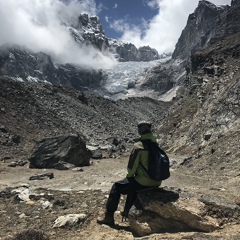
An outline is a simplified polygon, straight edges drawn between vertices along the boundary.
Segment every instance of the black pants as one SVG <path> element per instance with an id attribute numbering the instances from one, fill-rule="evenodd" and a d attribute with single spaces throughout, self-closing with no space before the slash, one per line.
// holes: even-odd
<path id="1" fill-rule="evenodd" d="M 124 214 L 126 217 L 131 207 L 134 203 L 136 199 L 136 192 L 144 189 L 149 188 L 149 187 L 141 185 L 133 178 L 124 178 L 124 179 L 114 183 L 111 189 L 107 202 L 106 207 L 108 215 L 109 214 L 113 214 L 117 209 L 121 195 L 121 194 L 126 195 L 127 193 L 126 205 L 125 203 Z"/>

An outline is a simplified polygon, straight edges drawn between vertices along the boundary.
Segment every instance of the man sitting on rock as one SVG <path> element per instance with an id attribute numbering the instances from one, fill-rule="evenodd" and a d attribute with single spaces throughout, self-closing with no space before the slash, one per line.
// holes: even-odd
<path id="1" fill-rule="evenodd" d="M 156 138 L 153 134 L 151 130 L 151 122 L 143 121 L 138 123 L 138 132 L 141 137 L 137 138 L 130 155 L 127 170 L 128 171 L 127 175 L 124 179 L 114 183 L 111 189 L 106 205 L 106 211 L 104 217 L 97 220 L 98 224 L 105 224 L 111 226 L 115 226 L 114 219 L 114 213 L 117 209 L 121 195 L 122 194 L 127 196 L 124 212 L 122 212 L 122 217 L 128 217 L 128 213 L 131 207 L 136 199 L 136 192 L 140 190 L 146 189 L 152 187 L 157 187 L 161 185 L 161 181 L 157 181 L 150 178 L 142 166 L 142 165 L 146 168 L 148 168 L 148 157 L 149 153 L 144 147 L 142 141 L 147 140 L 154 142 L 156 142 Z"/>

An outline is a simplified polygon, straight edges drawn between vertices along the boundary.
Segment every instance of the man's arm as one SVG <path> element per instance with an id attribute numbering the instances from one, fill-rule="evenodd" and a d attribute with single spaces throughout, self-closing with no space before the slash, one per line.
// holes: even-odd
<path id="1" fill-rule="evenodd" d="M 126 177 L 128 178 L 129 177 L 134 177 L 134 176 L 139 165 L 140 155 L 140 151 L 143 150 L 135 147 L 134 147 L 129 158 L 129 160 L 127 168 L 128 172 Z"/>

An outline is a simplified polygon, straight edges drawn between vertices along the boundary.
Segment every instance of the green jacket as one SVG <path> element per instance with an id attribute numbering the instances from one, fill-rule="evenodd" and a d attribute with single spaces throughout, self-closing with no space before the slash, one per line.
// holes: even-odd
<path id="1" fill-rule="evenodd" d="M 156 142 L 156 137 L 151 133 L 147 133 L 136 139 L 137 142 L 134 145 L 129 158 L 128 167 L 127 169 L 128 171 L 126 178 L 134 177 L 137 182 L 144 186 L 159 186 L 161 185 L 161 181 L 157 181 L 149 178 L 149 177 L 146 172 L 140 164 L 141 163 L 147 170 L 148 168 L 148 151 L 144 149 L 142 142 L 139 140 L 145 140 L 149 139 L 153 142 Z"/>

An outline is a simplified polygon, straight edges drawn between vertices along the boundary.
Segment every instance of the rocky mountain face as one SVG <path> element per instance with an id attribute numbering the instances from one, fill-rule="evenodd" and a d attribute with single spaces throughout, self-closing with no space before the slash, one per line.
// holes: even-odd
<path id="1" fill-rule="evenodd" d="M 199 1 L 198 7 L 196 9 L 193 13 L 189 15 L 186 26 L 183 31 L 177 43 L 174 51 L 172 56 L 173 60 L 178 58 L 183 59 L 190 57 L 191 53 L 204 48 L 209 44 L 209 41 L 215 37 L 217 32 L 219 34 L 218 28 L 222 23 L 225 16 L 228 12 L 230 8 L 228 5 L 224 6 L 218 7 L 210 2 L 206 1 Z"/>
<path id="2" fill-rule="evenodd" d="M 51 57 L 45 53 L 41 52 L 36 53 L 26 47 L 14 45 L 4 45 L 0 47 L 0 76 L 5 76 L 22 81 L 38 81 L 49 82 L 58 85 L 63 85 L 80 90 L 92 88 L 98 88 L 106 77 L 102 70 L 70 64 L 59 64 L 53 61 Z M 79 47 L 86 46 L 91 46 L 97 49 L 104 54 L 108 56 L 116 56 L 117 59 L 121 61 L 150 61 L 159 59 L 159 56 L 156 50 L 151 48 L 148 46 L 137 49 L 133 44 L 120 42 L 111 40 L 106 37 L 98 17 L 89 17 L 86 13 L 79 16 L 78 20 L 75 24 L 69 25 L 69 23 L 62 23 L 67 29 L 72 36 L 79 45 Z"/>
<path id="3" fill-rule="evenodd" d="M 183 83 L 184 83 L 177 97 L 177 101 L 169 112 L 170 116 L 167 119 L 170 125 L 173 124 L 175 130 L 171 133 L 178 132 L 178 137 L 169 139 L 176 139 L 176 145 L 172 148 L 181 151 L 180 149 L 188 149 L 188 146 L 196 146 L 194 151 L 199 157 L 211 152 L 216 154 L 217 144 L 225 139 L 229 138 L 234 131 L 236 133 L 232 137 L 236 142 L 239 137 L 237 129 L 239 122 L 239 84 L 239 59 L 240 21 L 239 17 L 240 7 L 240 0 L 232 1 L 231 6 L 221 7 L 216 6 L 207 1 L 200 1 L 197 9 L 189 17 L 187 25 L 177 43 L 176 48 L 173 54 L 173 58 L 184 58 L 188 52 L 189 58 L 189 64 L 186 68 L 186 76 Z M 201 31 L 205 32 L 206 39 L 201 46 L 201 38 L 199 34 L 196 30 L 196 26 L 201 27 Z M 170 130 L 168 123 L 168 127 L 164 126 L 160 129 L 166 131 Z M 226 144 L 224 147 L 226 153 L 231 147 Z M 197 44 L 188 49 L 189 45 L 197 42 Z M 232 151 L 235 158 L 236 149 Z M 209 20 L 213 15 L 215 20 Z M 211 144 L 212 150 L 208 149 Z M 213 24 L 211 28 L 206 27 Z M 184 140 L 188 141 L 183 144 Z M 184 48 L 184 51 L 179 50 Z"/>
<path id="4" fill-rule="evenodd" d="M 99 19 L 97 16 L 90 17 L 86 14 L 81 14 L 78 19 L 77 24 L 70 27 L 68 26 L 69 31 L 73 36 L 76 41 L 82 44 L 91 45 L 95 47 L 101 51 L 107 54 L 111 53 L 114 54 L 117 59 L 122 62 L 133 61 L 151 61 L 159 59 L 158 51 L 148 46 L 145 46 L 138 48 L 132 43 L 122 42 L 114 39 L 110 39 L 106 37 L 103 29 Z"/>
<path id="5" fill-rule="evenodd" d="M 42 83 L 37 83 L 21 82 L 8 79 L 0 78 L 0 131 L 1 159 L 17 156 L 26 159 L 36 142 L 48 137 L 70 134 L 81 134 L 86 141 L 88 145 L 107 152 L 108 155 L 113 156 L 116 152 L 125 152 L 131 143 L 133 138 L 137 136 L 136 124 L 139 120 L 145 119 L 147 115 L 151 121 L 155 123 L 155 126 L 159 125 L 171 103 L 166 103 L 148 98 L 132 98 L 115 102 L 90 93 L 83 93 L 74 89 Z"/>
<path id="6" fill-rule="evenodd" d="M 187 155 L 186 160 L 182 165 L 193 168 L 195 172 L 202 173 L 219 171 L 227 180 L 229 176 L 237 177 L 240 163 L 239 156 L 239 148 L 240 130 L 239 121 L 240 117 L 239 106 L 240 102 L 239 93 L 240 89 L 239 80 L 240 74 L 239 63 L 240 52 L 239 48 L 240 36 L 240 13 L 240 1 L 232 1 L 231 6 L 218 7 L 207 1 L 200 1 L 198 6 L 194 13 L 190 15 L 186 26 L 181 35 L 177 44 L 171 60 L 161 66 L 152 68 L 146 72 L 145 80 L 146 84 L 160 84 L 159 78 L 177 85 L 181 86 L 178 91 L 173 104 L 159 130 L 159 138 L 161 142 L 169 151 Z"/>
<path id="7" fill-rule="evenodd" d="M 110 51 L 114 53 L 117 59 L 121 62 L 136 61 L 136 62 L 143 61 L 151 61 L 159 59 L 160 57 L 157 51 L 157 50 L 154 49 L 149 47 L 150 46 L 145 46 L 137 48 L 134 44 L 130 43 L 120 42 L 116 40 L 112 39 L 109 40 Z"/>
<path id="8" fill-rule="evenodd" d="M 185 80 L 189 62 L 190 62 L 190 56 L 198 51 L 206 48 L 212 44 L 225 37 L 240 32 L 240 21 L 239 17 L 240 15 L 239 0 L 232 1 L 230 6 L 227 5 L 223 6 L 216 6 L 207 0 L 200 1 L 194 13 L 189 15 L 186 26 L 183 30 L 179 38 L 174 51 L 172 55 L 172 59 L 164 65 L 159 66 L 158 70 L 156 72 L 156 68 L 147 70 L 144 81 L 154 89 L 154 84 L 150 83 L 157 83 L 163 74 L 170 83 L 167 84 L 182 85 Z M 156 90 L 160 90 L 157 87 Z"/>
<path id="9" fill-rule="evenodd" d="M 159 131 L 163 143 L 172 151 L 186 155 L 190 158 L 182 165 L 194 167 L 196 172 L 202 172 L 219 170 L 223 176 L 228 177 L 228 176 L 237 177 L 240 165 L 239 145 L 240 133 L 240 113 L 239 109 L 240 101 L 240 83 L 239 85 L 240 71 L 239 65 L 240 59 L 240 34 L 237 33 L 217 41 L 206 49 L 197 52 L 191 56 L 191 63 L 189 67 L 185 84 L 179 92 L 174 105 L 169 110 L 169 115 L 163 123 Z"/>
<path id="10" fill-rule="evenodd" d="M 67 24 L 65 24 L 71 34 L 74 38 L 76 42 L 77 42 L 81 45 L 83 44 L 90 45 L 94 46 L 102 52 L 107 51 L 108 47 L 108 40 L 106 37 L 103 29 L 99 19 L 97 16 L 90 16 L 87 14 L 81 14 L 78 18 L 77 24 L 70 26 Z"/>
<path id="11" fill-rule="evenodd" d="M 19 46 L 2 45 L 4 46 L 0 46 L 0 76 L 10 77 L 16 80 L 23 81 L 36 82 L 40 81 L 43 82 L 47 82 L 56 85 L 62 85 L 75 88 L 75 89 L 82 90 L 86 88 L 96 87 L 100 85 L 101 81 L 105 78 L 104 74 L 101 70 L 91 69 L 82 68 L 82 67 L 70 64 L 53 64 L 50 56 L 42 52 L 35 53 L 29 49 Z"/>

